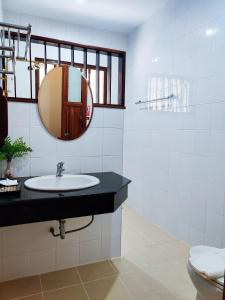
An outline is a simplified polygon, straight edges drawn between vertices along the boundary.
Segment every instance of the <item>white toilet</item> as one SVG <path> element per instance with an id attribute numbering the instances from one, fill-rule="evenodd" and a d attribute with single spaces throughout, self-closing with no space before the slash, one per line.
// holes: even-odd
<path id="1" fill-rule="evenodd" d="M 223 300 L 223 299 L 224 277 L 223 277 L 216 279 L 208 279 L 194 269 L 194 268 L 189 261 L 188 266 L 188 272 L 192 281 L 194 285 L 197 290 L 197 295 L 196 300 Z M 200 250 L 203 254 L 204 253 L 212 247 L 200 246 L 202 247 L 196 247 L 199 255 L 201 255 Z M 196 251 L 193 247 L 190 252 L 190 257 L 194 251 Z"/>

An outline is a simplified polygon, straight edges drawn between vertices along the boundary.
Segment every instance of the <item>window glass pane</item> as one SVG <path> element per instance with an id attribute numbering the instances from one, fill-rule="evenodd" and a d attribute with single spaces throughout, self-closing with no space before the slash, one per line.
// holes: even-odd
<path id="1" fill-rule="evenodd" d="M 96 96 L 96 70 L 90 69 L 90 86 L 92 91 L 93 97 L 93 99 L 94 103 L 97 103 Z"/>
<path id="2" fill-rule="evenodd" d="M 76 68 L 70 67 L 69 66 L 68 83 L 68 101 L 70 102 L 74 102 L 81 103 L 81 96 L 82 78 L 80 73 Z"/>
<path id="3" fill-rule="evenodd" d="M 64 46 L 61 46 L 60 51 L 61 60 L 62 64 L 64 62 L 71 62 L 71 49 L 65 48 L 62 47 Z"/>
<path id="4" fill-rule="evenodd" d="M 17 60 L 16 63 L 15 67 L 16 77 L 16 86 L 17 92 L 16 90 L 17 97 L 26 98 L 30 98 L 30 73 L 29 69 L 30 63 L 27 61 Z M 20 41 L 19 45 L 20 49 L 19 54 L 20 56 L 24 56 L 25 52 L 25 44 L 27 44 L 23 41 Z M 7 82 L 11 82 L 10 91 L 11 94 L 14 94 L 14 80 L 11 80 Z"/>
<path id="5" fill-rule="evenodd" d="M 102 104 L 106 103 L 107 93 L 107 61 L 108 57 L 107 54 L 100 54 L 100 74 L 99 78 L 100 82 L 99 101 L 100 104 Z"/>
<path id="6" fill-rule="evenodd" d="M 38 88 L 36 88 L 36 78 L 35 80 L 36 74 L 35 74 L 42 65 L 43 67 L 44 53 L 44 46 L 45 45 L 41 44 L 32 43 L 31 53 L 32 57 L 32 92 L 33 98 L 35 98 L 37 97 L 36 92 L 38 92 Z M 37 59 L 39 59 L 43 60 L 39 63 L 40 60 Z M 48 54 L 48 51 L 46 47 L 47 52 Z M 50 47 L 53 48 L 55 47 Z"/>
<path id="7" fill-rule="evenodd" d="M 106 71 L 100 70 L 99 79 L 100 80 L 99 85 L 100 86 L 99 89 L 99 102 L 100 104 L 104 104 L 104 101 L 106 97 L 106 92 L 107 88 L 106 84 L 107 84 L 105 79 L 106 75 Z"/>
<path id="8" fill-rule="evenodd" d="M 118 57 L 116 57 L 112 56 L 112 62 L 111 85 L 111 103 L 114 104 L 118 104 L 118 73 L 119 61 Z"/>
<path id="9" fill-rule="evenodd" d="M 47 45 L 46 47 L 47 57 L 45 58 L 55 60 L 57 63 L 58 61 L 58 47 L 57 45 L 51 46 L 53 45 Z"/>
<path id="10" fill-rule="evenodd" d="M 93 99 L 94 103 L 97 103 L 96 96 L 96 53 L 94 52 L 88 52 L 87 55 L 87 63 L 88 67 L 87 74 L 87 78 L 89 82 L 92 91 L 93 97 Z"/>
<path id="11" fill-rule="evenodd" d="M 81 48 L 80 50 L 76 49 L 74 51 L 74 58 L 75 64 L 82 64 L 83 66 L 83 51 Z"/>
<path id="12" fill-rule="evenodd" d="M 107 67 L 107 54 L 102 54 L 101 52 L 100 57 L 100 66 L 105 67 Z"/>

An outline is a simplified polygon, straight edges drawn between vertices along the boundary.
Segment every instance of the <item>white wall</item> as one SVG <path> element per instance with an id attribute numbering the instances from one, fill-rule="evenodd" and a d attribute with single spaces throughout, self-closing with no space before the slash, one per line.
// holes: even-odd
<path id="1" fill-rule="evenodd" d="M 127 36 L 124 34 L 116 33 L 105 30 L 101 30 L 95 29 L 88 27 L 66 23 L 66 15 L 65 18 L 65 23 L 51 20 L 44 18 L 37 17 L 29 15 L 21 14 L 16 14 L 12 12 L 4 10 L 4 21 L 22 25 L 26 26 L 29 22 L 32 26 L 32 34 L 36 35 L 40 35 L 63 40 L 89 45 L 93 45 L 103 47 L 120 50 L 126 50 L 127 42 Z"/>
<path id="2" fill-rule="evenodd" d="M 32 176 L 55 173 L 57 161 L 64 161 L 67 173 L 114 171 L 121 174 L 123 161 L 123 110 L 98 108 L 94 110 L 93 120 L 88 131 L 79 139 L 69 142 L 60 141 L 50 136 L 41 123 L 37 110 L 37 104 L 9 103 L 9 135 L 13 138 L 22 137 L 32 147 L 33 152 L 25 157 L 14 161 L 14 176 Z M 66 268 L 73 266 L 120 255 L 121 215 L 121 208 L 116 213 L 107 215 L 97 216 L 93 225 L 81 232 L 67 237 L 64 241 L 51 237 L 49 230 L 51 225 L 59 226 L 54 222 L 48 222 L 16 226 L 0 229 L 0 280 L 4 280 Z M 62 23 L 52 22 L 31 16 L 17 15 L 5 12 L 4 21 L 20 24 L 32 23 L 32 33 L 45 36 L 74 41 L 81 43 L 126 50 L 126 39 L 123 35 Z M 68 229 L 79 226 L 88 222 L 89 217 L 72 219 L 68 223 Z M 6 166 L 2 165 L 2 172 Z"/>
<path id="3" fill-rule="evenodd" d="M 0 0 L 0 21 L 3 21 L 3 9 L 2 0 Z"/>
<path id="4" fill-rule="evenodd" d="M 156 15 L 130 35 L 128 48 L 127 77 L 127 96 L 125 118 L 124 156 L 124 174 L 133 180 L 130 187 L 129 202 L 132 207 L 150 220 L 158 224 L 177 237 L 191 244 L 207 244 L 225 248 L 225 99 L 225 44 L 224 40 L 225 26 L 225 4 L 224 0 L 190 1 L 170 0 Z M 189 112 L 185 113 L 153 112 L 139 109 L 134 103 L 140 99 L 148 99 L 148 79 L 155 75 L 165 77 L 186 78 L 190 85 L 191 91 L 189 99 Z M 217 31 L 215 35 L 206 35 L 207 28 Z"/>

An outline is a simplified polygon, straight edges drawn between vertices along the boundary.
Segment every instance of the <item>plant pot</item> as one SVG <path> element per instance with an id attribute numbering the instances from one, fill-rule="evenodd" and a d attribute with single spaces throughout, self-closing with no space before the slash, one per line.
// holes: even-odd
<path id="1" fill-rule="evenodd" d="M 7 160 L 7 166 L 4 173 L 5 178 L 7 178 L 12 179 L 13 177 L 13 171 L 12 164 L 12 160 Z"/>

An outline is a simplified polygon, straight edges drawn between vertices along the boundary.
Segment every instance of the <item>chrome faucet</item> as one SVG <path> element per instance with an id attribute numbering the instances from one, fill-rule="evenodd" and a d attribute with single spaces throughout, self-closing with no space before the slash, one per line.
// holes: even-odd
<path id="1" fill-rule="evenodd" d="M 64 164 L 64 162 L 60 162 L 57 164 L 57 168 L 56 177 L 60 177 L 63 176 L 62 172 L 66 170 L 63 168 Z"/>

